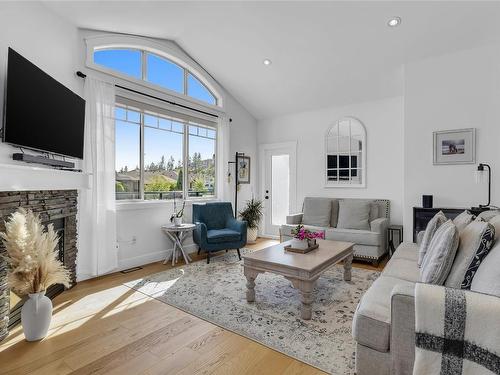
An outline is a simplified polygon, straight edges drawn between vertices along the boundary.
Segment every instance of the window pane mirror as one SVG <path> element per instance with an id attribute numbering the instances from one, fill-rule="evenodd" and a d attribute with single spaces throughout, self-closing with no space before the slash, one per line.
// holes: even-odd
<path id="1" fill-rule="evenodd" d="M 358 120 L 350 117 L 346 117 L 339 120 L 332 125 L 329 129 L 326 136 L 325 178 L 327 187 L 366 187 L 366 133 L 364 125 Z"/>

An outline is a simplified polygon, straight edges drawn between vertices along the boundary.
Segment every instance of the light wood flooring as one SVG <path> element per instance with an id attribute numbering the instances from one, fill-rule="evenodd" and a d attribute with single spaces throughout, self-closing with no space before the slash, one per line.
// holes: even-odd
<path id="1" fill-rule="evenodd" d="M 43 341 L 32 343 L 25 342 L 21 327 L 16 327 L 0 345 L 0 374 L 201 374 L 324 374 L 319 370 L 248 339 L 228 331 L 126 287 L 121 284 L 172 267 L 159 262 L 145 266 L 140 270 L 127 274 L 117 273 L 79 283 L 73 288 L 56 297 L 54 301 L 54 314 L 49 334 Z M 247 247 L 256 250 L 269 246 L 277 241 L 259 239 L 256 244 Z M 354 266 L 377 269 L 368 264 L 355 263 Z M 205 256 L 194 256 L 198 261 Z M 384 268 L 382 263 L 378 269 Z"/>

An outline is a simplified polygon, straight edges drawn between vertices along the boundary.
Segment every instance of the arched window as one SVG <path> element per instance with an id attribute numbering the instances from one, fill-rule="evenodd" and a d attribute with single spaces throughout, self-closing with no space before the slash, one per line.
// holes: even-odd
<path id="1" fill-rule="evenodd" d="M 165 57 L 145 50 L 129 48 L 96 48 L 93 53 L 93 63 L 106 69 L 140 80 L 142 80 L 165 89 L 181 94 L 212 105 L 217 105 L 217 97 L 194 73 Z"/>
<path id="2" fill-rule="evenodd" d="M 358 119 L 347 117 L 337 121 L 327 132 L 326 141 L 326 186 L 335 187 L 346 187 L 346 185 L 354 187 L 364 187 L 366 184 L 366 132 L 364 126 Z"/>

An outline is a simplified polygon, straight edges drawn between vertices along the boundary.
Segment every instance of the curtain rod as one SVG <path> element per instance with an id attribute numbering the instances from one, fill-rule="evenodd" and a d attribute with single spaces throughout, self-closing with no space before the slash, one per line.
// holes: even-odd
<path id="1" fill-rule="evenodd" d="M 211 116 L 216 118 L 220 117 L 218 115 L 187 106 L 170 101 L 162 98 L 144 93 L 133 89 L 129 88 L 116 84 L 114 86 L 131 92 L 145 96 L 151 98 L 168 103 L 169 104 L 187 109 L 200 113 Z M 80 71 L 77 71 L 76 74 L 79 77 L 84 79 L 88 76 L 86 74 Z M 230 117 L 229 122 L 232 122 L 232 119 Z"/>

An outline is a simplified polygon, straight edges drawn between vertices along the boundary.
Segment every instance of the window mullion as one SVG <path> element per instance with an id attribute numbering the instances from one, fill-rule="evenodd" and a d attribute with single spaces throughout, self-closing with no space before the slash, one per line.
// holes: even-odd
<path id="1" fill-rule="evenodd" d="M 144 114 L 141 110 L 140 115 L 140 184 L 139 189 L 140 199 L 143 200 L 145 199 L 144 192 L 144 176 L 145 174 L 144 157 Z"/>
<path id="2" fill-rule="evenodd" d="M 183 160 L 184 158 L 183 169 L 184 173 L 183 174 L 183 196 L 186 201 L 189 197 L 188 192 L 188 186 L 189 154 L 189 126 L 187 123 L 183 123 L 184 127 L 184 134 L 183 141 L 184 139 L 183 152 Z"/>

